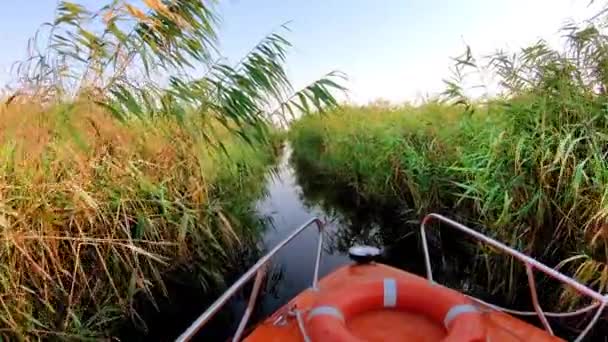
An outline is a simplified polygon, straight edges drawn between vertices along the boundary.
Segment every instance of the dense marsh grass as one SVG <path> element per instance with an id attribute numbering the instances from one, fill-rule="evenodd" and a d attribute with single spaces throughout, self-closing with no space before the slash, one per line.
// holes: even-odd
<path id="1" fill-rule="evenodd" d="M 291 140 L 296 158 L 303 158 L 314 163 L 319 169 L 338 174 L 340 180 L 347 182 L 358 192 L 364 196 L 382 202 L 391 201 L 396 198 L 407 204 L 409 208 L 426 208 L 433 200 L 436 185 L 432 178 L 436 170 L 433 160 L 442 156 L 441 151 L 446 148 L 436 138 L 443 125 L 456 120 L 459 110 L 435 104 L 424 108 L 405 107 L 401 108 L 361 107 L 346 107 L 324 116 L 308 116 L 295 123 L 291 129 Z M 453 117 L 443 119 L 443 113 L 454 113 Z"/>
<path id="2" fill-rule="evenodd" d="M 608 258 L 606 234 L 608 207 L 608 98 L 605 93 L 608 54 L 603 17 L 600 22 L 579 27 L 572 25 L 565 28 L 566 50 L 553 50 L 542 41 L 515 54 L 499 53 L 489 57 L 487 66 L 474 59 L 470 51 L 456 59 L 455 80 L 448 81 L 448 101 L 431 101 L 423 105 L 347 107 L 322 116 L 306 116 L 292 126 L 291 139 L 295 156 L 326 174 L 327 178 L 346 182 L 361 195 L 383 203 L 398 203 L 405 212 L 419 217 L 431 211 L 445 211 L 517 248 L 575 275 L 578 279 L 602 292 L 608 290 Z M 489 250 L 482 249 L 478 261 L 490 288 L 498 292 L 516 293 L 520 272 L 508 263 L 497 261 Z M 471 70 L 492 71 L 501 82 L 502 95 L 484 100 L 471 101 L 464 95 L 462 77 Z M 571 291 L 563 291 L 562 302 L 574 303 Z"/>
<path id="3" fill-rule="evenodd" d="M 396 108 L 347 107 L 324 116 L 308 116 L 295 123 L 290 134 L 295 159 L 310 165 L 327 180 L 348 185 L 369 202 L 388 207 L 398 206 L 406 218 L 420 217 L 431 211 L 447 212 L 452 216 L 477 227 L 515 247 L 553 264 L 569 257 L 564 263 L 583 281 L 601 290 L 605 289 L 603 266 L 607 256 L 603 252 L 602 226 L 597 223 L 604 211 L 608 171 L 603 152 L 597 150 L 597 146 L 606 146 L 604 127 L 599 127 L 588 143 L 572 135 L 572 131 L 541 134 L 520 128 L 526 117 L 513 117 L 522 112 L 533 117 L 539 113 L 528 111 L 537 105 L 529 99 L 521 99 L 509 103 L 478 107 L 474 116 L 454 106 L 431 103 L 418 107 L 404 106 Z M 491 268 L 487 281 L 494 291 L 517 293 L 516 280 L 506 281 L 514 272 L 503 264 Z M 483 270 L 491 255 L 482 253 L 478 261 Z"/>
<path id="4" fill-rule="evenodd" d="M 153 302 L 152 289 L 163 289 L 163 276 L 172 271 L 186 271 L 213 288 L 221 285 L 223 274 L 229 270 L 238 247 L 248 248 L 257 236 L 257 226 L 250 223 L 254 220 L 253 203 L 263 193 L 265 176 L 275 157 L 272 146 L 259 143 L 250 145 L 226 132 L 222 140 L 227 153 L 220 153 L 191 131 L 200 121 L 192 117 L 188 130 L 171 119 L 122 123 L 97 106 L 88 104 L 64 105 L 47 108 L 27 104 L 4 107 L 0 112 L 0 157 L 2 161 L 0 172 L 1 280 L 2 291 L 0 315 L 4 333 L 10 336 L 53 338 L 59 337 L 74 338 L 94 337 L 109 333 L 113 323 L 126 318 L 139 319 L 133 301 L 137 294 L 146 296 Z"/>

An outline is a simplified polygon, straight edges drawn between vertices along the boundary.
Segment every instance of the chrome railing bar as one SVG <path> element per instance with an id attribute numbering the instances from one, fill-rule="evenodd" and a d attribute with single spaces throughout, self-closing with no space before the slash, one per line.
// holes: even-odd
<path id="1" fill-rule="evenodd" d="M 286 238 L 279 243 L 265 255 L 261 258 L 227 290 L 204 312 L 191 324 L 189 328 L 176 339 L 177 342 L 189 341 L 225 304 L 239 289 L 257 273 L 258 269 L 267 263 L 276 253 L 308 227 L 315 222 L 319 226 L 323 226 L 322 221 L 315 217 L 311 219 L 295 230 Z"/>
<path id="2" fill-rule="evenodd" d="M 425 257 L 424 259 L 427 276 L 427 278 L 431 283 L 434 282 L 433 277 L 431 264 L 430 259 L 430 254 L 428 249 L 428 245 L 426 235 L 425 225 L 427 220 L 428 215 L 426 216 L 425 216 L 420 227 L 421 237 L 424 255 Z"/>
<path id="3" fill-rule="evenodd" d="M 556 270 L 551 268 L 528 256 L 514 249 L 459 223 L 441 215 L 432 213 L 424 217 L 421 226 L 421 230 L 423 237 L 426 235 L 425 225 L 433 218 L 448 224 L 457 229 L 475 238 L 508 254 L 525 264 L 527 263 L 535 269 L 540 271 L 572 287 L 580 293 L 588 296 L 604 304 L 607 304 L 608 298 L 586 286 Z M 432 280 L 430 264 L 430 255 L 426 243 L 423 247 L 425 258 L 425 262 L 427 266 L 427 277 Z M 427 241 L 423 238 L 423 244 Z"/>
<path id="4" fill-rule="evenodd" d="M 436 219 L 449 225 L 473 237 L 502 251 L 524 263 L 528 277 L 528 281 L 530 288 L 533 305 L 538 316 L 546 330 L 553 335 L 553 332 L 544 312 L 539 303 L 535 283 L 533 271 L 536 269 L 572 287 L 580 293 L 588 296 L 597 301 L 596 304 L 590 306 L 584 309 L 587 310 L 597 304 L 598 308 L 592 319 L 575 340 L 575 342 L 582 341 L 599 319 L 603 311 L 608 304 L 608 297 L 597 292 L 558 271 L 553 269 L 522 253 L 474 230 L 448 218 L 438 214 L 429 214 L 423 218 L 421 225 L 421 235 L 422 241 L 428 280 L 432 282 L 433 280 L 425 226 L 432 219 Z M 479 301 L 475 298 L 472 299 Z"/>
<path id="5" fill-rule="evenodd" d="M 239 342 L 244 331 L 255 306 L 256 301 L 266 272 L 266 264 L 257 271 L 253 287 L 249 299 L 248 304 L 234 336 L 233 337 L 232 342 Z"/>
<path id="6" fill-rule="evenodd" d="M 512 315 L 523 316 L 537 316 L 536 311 L 523 311 L 510 309 L 489 303 L 478 298 L 469 295 L 465 295 L 470 299 L 482 305 L 495 310 L 504 312 Z M 574 311 L 568 312 L 544 312 L 546 317 L 555 318 L 565 318 L 577 316 L 588 312 L 598 308 L 602 304 L 594 300 L 593 303 L 581 308 Z"/>
<path id="7" fill-rule="evenodd" d="M 603 302 L 599 307 L 591 321 L 588 324 L 585 328 L 574 341 L 577 342 L 583 341 L 583 340 L 599 319 L 601 314 L 605 308 L 608 303 L 608 302 Z"/>
<path id="8" fill-rule="evenodd" d="M 317 221 L 317 227 L 319 232 L 318 237 L 318 242 L 316 254 L 315 264 L 313 277 L 312 288 L 314 290 L 318 290 L 318 285 L 319 271 L 322 251 L 323 243 L 323 224 L 319 221 Z"/>
<path id="9" fill-rule="evenodd" d="M 534 272 L 532 266 L 527 263 L 525 263 L 526 270 L 531 297 L 532 303 L 535 310 L 539 319 L 544 327 L 546 331 L 552 335 L 554 335 L 553 331 L 545 315 L 545 314 L 540 305 L 538 298 L 534 276 Z"/>

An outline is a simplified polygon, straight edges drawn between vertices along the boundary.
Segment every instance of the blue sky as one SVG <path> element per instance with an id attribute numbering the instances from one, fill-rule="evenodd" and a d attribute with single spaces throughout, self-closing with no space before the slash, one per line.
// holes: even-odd
<path id="1" fill-rule="evenodd" d="M 557 43 L 558 29 L 568 17 L 577 20 L 589 17 L 595 9 L 587 7 L 589 0 L 340 0 L 226 0 L 220 2 L 219 10 L 222 20 L 220 29 L 221 49 L 230 58 L 236 60 L 250 49 L 258 40 L 289 20 L 291 31 L 288 36 L 294 46 L 288 61 L 288 70 L 295 87 L 300 87 L 332 70 L 340 70 L 349 75 L 350 100 L 362 103 L 381 97 L 396 102 L 403 101 L 438 92 L 442 89 L 442 79 L 448 75 L 449 57 L 461 53 L 466 42 L 479 54 L 489 53 L 498 48 L 516 49 L 541 37 Z M 4 0 L 0 17 L 0 41 L 4 44 L 0 54 L 0 85 L 8 81 L 11 62 L 24 56 L 27 40 L 41 23 L 52 18 L 56 0 Z M 106 0 L 80 0 L 82 4 L 98 7 Z"/>

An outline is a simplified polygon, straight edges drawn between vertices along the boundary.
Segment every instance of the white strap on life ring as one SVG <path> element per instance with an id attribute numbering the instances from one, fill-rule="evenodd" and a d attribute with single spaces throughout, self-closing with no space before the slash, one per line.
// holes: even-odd
<path id="1" fill-rule="evenodd" d="M 392 308 L 396 307 L 397 303 L 397 284 L 395 278 L 386 278 L 383 280 L 384 290 L 384 308 Z"/>
<path id="2" fill-rule="evenodd" d="M 322 315 L 331 316 L 340 320 L 345 323 L 345 319 L 343 314 L 338 308 L 331 306 L 320 306 L 311 310 L 309 314 L 308 313 L 308 318 L 309 320 L 313 318 L 314 317 Z"/>
<path id="3" fill-rule="evenodd" d="M 459 304 L 459 305 L 452 306 L 446 314 L 444 318 L 444 325 L 447 330 L 449 325 L 457 316 L 458 316 L 465 313 L 471 313 L 480 312 L 478 308 L 476 306 L 469 304 Z"/>

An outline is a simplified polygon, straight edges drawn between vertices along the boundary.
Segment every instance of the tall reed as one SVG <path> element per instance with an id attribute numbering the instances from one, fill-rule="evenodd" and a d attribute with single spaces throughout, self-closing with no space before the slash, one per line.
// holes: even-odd
<path id="1" fill-rule="evenodd" d="M 486 58 L 476 59 L 470 49 L 457 58 L 443 98 L 419 106 L 349 107 L 324 116 L 306 116 L 292 126 L 291 139 L 295 155 L 332 177 L 345 181 L 362 195 L 382 201 L 400 204 L 405 211 L 419 216 L 434 210 L 446 211 L 519 249 L 573 274 L 576 278 L 602 292 L 608 291 L 608 257 L 605 231 L 608 205 L 608 139 L 607 86 L 608 37 L 605 33 L 605 19 L 602 13 L 594 21 L 581 25 L 569 24 L 562 29 L 566 48 L 558 51 L 542 41 L 515 53 L 499 52 Z M 508 263 L 496 260 L 490 250 L 482 250 L 477 261 L 487 272 L 486 282 L 495 291 L 516 294 L 518 272 Z M 469 74 L 495 75 L 499 82 L 500 96 L 470 100 L 463 84 L 470 84 Z M 570 290 L 564 290 L 561 300 L 568 303 L 575 303 Z"/>
<path id="2" fill-rule="evenodd" d="M 254 214 L 252 204 L 263 190 L 264 175 L 274 159 L 272 149 L 259 144 L 248 145 L 229 135 L 221 139 L 229 156 L 208 145 L 204 138 L 194 135 L 172 120 L 139 121 L 124 125 L 93 105 L 60 106 L 43 109 L 31 103 L 2 110 L 3 123 L 0 132 L 0 216 L 2 249 L 0 320 L 3 332 L 11 336 L 53 338 L 82 338 L 111 333 L 111 327 L 121 319 L 141 320 L 132 302 L 138 293 L 154 302 L 153 290 L 164 289 L 163 276 L 173 271 L 193 272 L 210 287 L 220 286 L 223 274 L 228 271 L 239 246 L 247 247 L 255 237 L 257 227 L 249 225 Z M 189 125 L 199 125 L 194 118 Z"/>

